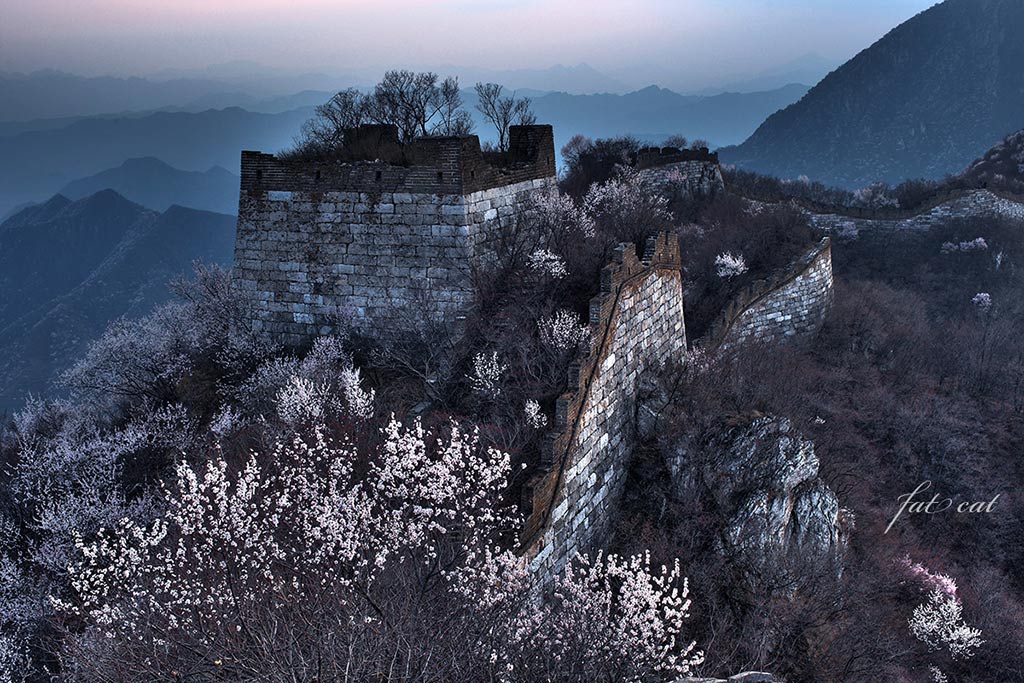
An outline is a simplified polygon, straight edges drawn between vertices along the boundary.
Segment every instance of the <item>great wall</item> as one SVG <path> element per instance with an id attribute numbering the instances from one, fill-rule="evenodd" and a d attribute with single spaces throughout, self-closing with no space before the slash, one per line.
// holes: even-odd
<path id="1" fill-rule="evenodd" d="M 455 320 L 473 304 L 472 271 L 529 196 L 557 191 L 551 126 L 511 127 L 509 152 L 498 158 L 483 153 L 476 136 L 419 139 L 396 155 L 396 132 L 369 126 L 358 134 L 382 152 L 352 161 L 297 161 L 244 151 L 233 281 L 253 304 L 252 325 L 288 345 L 299 345 L 348 324 L 368 335 L 385 335 L 402 323 L 404 309 L 445 321 Z M 590 303 L 591 350 L 569 367 L 569 390 L 558 399 L 553 424 L 539 464 L 523 490 L 520 548 L 543 583 L 578 553 L 601 545 L 613 520 L 635 444 L 636 392 L 640 377 L 668 363 L 683 362 L 688 354 L 679 241 L 664 234 L 650 240 L 639 257 L 633 245 L 622 244 L 601 275 L 600 292 Z M 812 335 L 822 323 L 832 299 L 831 251 L 827 237 L 790 268 L 741 292 L 701 344 L 735 350 L 748 341 L 778 342 Z M 669 185 L 698 197 L 725 191 L 717 156 L 704 150 L 651 149 L 639 154 L 634 167 L 653 185 Z"/>
<path id="2" fill-rule="evenodd" d="M 233 276 L 236 286 L 254 302 L 254 326 L 293 346 L 330 332 L 343 321 L 368 334 L 387 333 L 411 307 L 431 317 L 451 320 L 472 303 L 471 265 L 487 250 L 489 241 L 511 220 L 524 200 L 536 193 L 556 192 L 553 133 L 550 126 L 512 126 L 509 150 L 499 165 L 488 162 L 476 136 L 423 138 L 408 146 L 403 164 L 376 160 L 347 163 L 288 161 L 257 152 L 242 152 L 241 190 Z M 398 131 L 388 127 L 363 127 L 363 135 L 384 148 L 398 146 Z"/>

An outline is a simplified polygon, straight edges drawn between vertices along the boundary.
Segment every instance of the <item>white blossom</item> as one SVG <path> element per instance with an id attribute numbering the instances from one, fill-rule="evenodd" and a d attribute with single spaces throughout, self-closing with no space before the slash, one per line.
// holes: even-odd
<path id="1" fill-rule="evenodd" d="M 957 252 L 967 252 L 987 250 L 989 246 L 983 237 L 978 237 L 973 240 L 965 241 L 960 241 L 959 243 L 951 242 L 944 242 L 940 248 L 941 253 L 946 254 Z"/>
<path id="2" fill-rule="evenodd" d="M 975 651 L 983 642 L 980 629 L 969 627 L 962 619 L 962 605 L 960 599 L 937 588 L 929 593 L 927 601 L 915 608 L 909 621 L 910 631 L 932 650 L 946 648 L 954 659 L 967 659 L 974 655 Z"/>
<path id="3" fill-rule="evenodd" d="M 529 260 L 530 268 L 534 271 L 555 279 L 560 279 L 565 277 L 568 273 L 564 260 L 560 257 L 547 249 L 540 249 L 535 251 L 530 255 Z"/>
<path id="4" fill-rule="evenodd" d="M 989 312 L 992 306 L 992 296 L 988 293 L 982 292 L 976 294 L 972 299 L 972 303 L 977 307 L 980 312 L 985 313 Z"/>
<path id="5" fill-rule="evenodd" d="M 374 410 L 375 391 L 362 389 L 360 372 L 358 368 L 352 367 L 341 371 L 341 386 L 347 412 L 350 417 L 360 420 L 366 420 L 373 416 Z"/>
<path id="6" fill-rule="evenodd" d="M 747 271 L 748 267 L 742 255 L 736 255 L 729 252 L 726 252 L 718 255 L 715 259 L 715 263 L 717 275 L 721 278 L 727 279 L 741 275 Z"/>
<path id="7" fill-rule="evenodd" d="M 592 238 L 595 233 L 593 218 L 569 196 L 559 193 L 537 193 L 529 199 L 526 216 L 530 219 L 532 225 L 539 234 L 550 236 L 556 233 L 561 235 L 578 233 L 584 238 Z"/>
<path id="8" fill-rule="evenodd" d="M 472 373 L 469 378 L 472 389 L 476 392 L 494 399 L 501 394 L 503 378 L 509 367 L 499 360 L 497 351 L 489 353 L 481 352 L 474 357 Z"/>
<path id="9" fill-rule="evenodd" d="M 558 352 L 565 352 L 574 351 L 585 346 L 590 340 L 590 333 L 589 326 L 580 324 L 578 315 L 569 310 L 563 309 L 556 312 L 553 316 L 542 318 L 538 324 L 540 340 L 548 348 Z"/>
<path id="10" fill-rule="evenodd" d="M 542 429 L 547 425 L 548 421 L 547 417 L 541 410 L 539 403 L 532 399 L 526 401 L 524 411 L 527 424 L 534 429 Z"/>

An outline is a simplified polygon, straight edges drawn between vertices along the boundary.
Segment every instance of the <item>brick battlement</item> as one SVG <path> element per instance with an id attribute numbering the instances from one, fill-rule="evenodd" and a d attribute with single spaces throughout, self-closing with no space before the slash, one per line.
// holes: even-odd
<path id="1" fill-rule="evenodd" d="M 693 150 L 670 147 L 661 148 L 655 147 L 647 147 L 639 150 L 633 164 L 634 168 L 640 170 L 684 162 L 701 162 L 719 164 L 718 154 L 711 152 L 706 148 Z"/>
<path id="2" fill-rule="evenodd" d="M 349 132 L 343 159 L 291 160 L 257 152 L 242 152 L 241 183 L 233 275 L 235 286 L 253 302 L 252 325 L 284 343 L 299 346 L 344 324 L 374 337 L 397 333 L 416 315 L 455 324 L 473 304 L 472 270 L 487 256 L 501 230 L 514 224 L 520 207 L 536 196 L 556 192 L 553 134 L 550 126 L 511 127 L 509 151 L 498 156 L 482 152 L 477 136 L 422 138 L 403 146 L 392 127 L 372 126 Z"/>
<path id="3" fill-rule="evenodd" d="M 483 152 L 476 135 L 422 138 L 401 147 L 386 129 L 376 126 L 359 128 L 361 141 L 375 136 L 379 158 L 370 151 L 375 160 L 359 161 L 327 160 L 290 160 L 255 151 L 243 151 L 241 162 L 241 188 L 243 194 L 257 195 L 263 192 L 346 192 L 463 195 L 534 180 L 553 177 L 556 173 L 553 131 L 551 125 L 511 126 L 509 151 L 501 154 Z"/>

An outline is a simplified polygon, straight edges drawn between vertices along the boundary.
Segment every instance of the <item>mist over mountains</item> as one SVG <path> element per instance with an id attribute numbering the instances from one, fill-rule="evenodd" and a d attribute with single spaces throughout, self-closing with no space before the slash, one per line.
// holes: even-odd
<path id="1" fill-rule="evenodd" d="M 312 115 L 314 105 L 330 99 L 331 91 L 306 91 L 259 101 L 258 112 L 237 106 L 199 111 L 165 111 L 0 123 L 0 216 L 27 202 L 40 202 L 75 181 L 118 167 L 130 158 L 152 157 L 185 172 L 204 171 L 216 165 L 234 172 L 242 148 L 276 152 L 290 146 L 302 123 Z M 557 146 L 563 144 L 574 134 L 602 137 L 631 134 L 646 142 L 659 143 L 672 133 L 705 138 L 717 145 L 741 142 L 770 113 L 798 99 L 808 87 L 792 84 L 774 91 L 706 96 L 684 95 L 653 86 L 626 94 L 575 95 L 564 93 L 537 93 L 532 102 L 538 118 L 555 126 Z M 213 201 L 206 196 L 192 200 L 178 194 L 161 201 L 219 210 L 238 199 L 234 192 Z M 494 139 L 494 132 L 474 111 L 475 97 L 471 90 L 464 92 L 465 105 L 476 117 L 476 131 L 483 140 Z M 109 185 L 151 208 L 162 209 L 166 204 L 149 204 L 143 195 L 125 185 Z M 232 96 L 210 94 L 204 102 L 222 104 Z M 94 183 L 86 187 L 91 190 L 103 189 Z"/>
<path id="2" fill-rule="evenodd" d="M 111 189 L 130 201 L 162 212 L 174 205 L 183 205 L 191 208 L 227 214 L 236 214 L 239 186 L 239 176 L 220 166 L 215 166 L 204 172 L 179 170 L 153 157 L 127 159 L 121 166 L 66 184 L 58 193 L 73 200 L 84 198 L 106 189 Z"/>

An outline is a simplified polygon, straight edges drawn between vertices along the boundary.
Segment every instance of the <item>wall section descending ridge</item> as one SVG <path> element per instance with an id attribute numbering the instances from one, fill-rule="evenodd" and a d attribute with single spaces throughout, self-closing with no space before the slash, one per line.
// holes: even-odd
<path id="1" fill-rule="evenodd" d="M 684 360 L 686 349 L 680 257 L 677 238 L 663 234 L 648 241 L 643 260 L 637 258 L 633 245 L 620 245 L 613 262 L 602 271 L 601 293 L 590 302 L 591 353 L 570 368 L 569 391 L 558 399 L 554 427 L 545 445 L 545 455 L 539 471 L 525 487 L 523 499 L 526 518 L 521 535 L 521 548 L 542 585 L 547 583 L 576 553 L 591 550 L 605 539 L 619 501 L 634 446 L 635 402 L 638 380 L 643 373 L 656 370 L 666 362 Z"/>
<path id="2" fill-rule="evenodd" d="M 788 269 L 778 273 L 770 280 L 756 282 L 737 296 L 710 329 L 705 344 L 707 348 L 727 352 L 749 343 L 777 343 L 806 339 L 817 333 L 824 321 L 833 301 L 833 277 L 830 239 L 826 237 Z"/>

